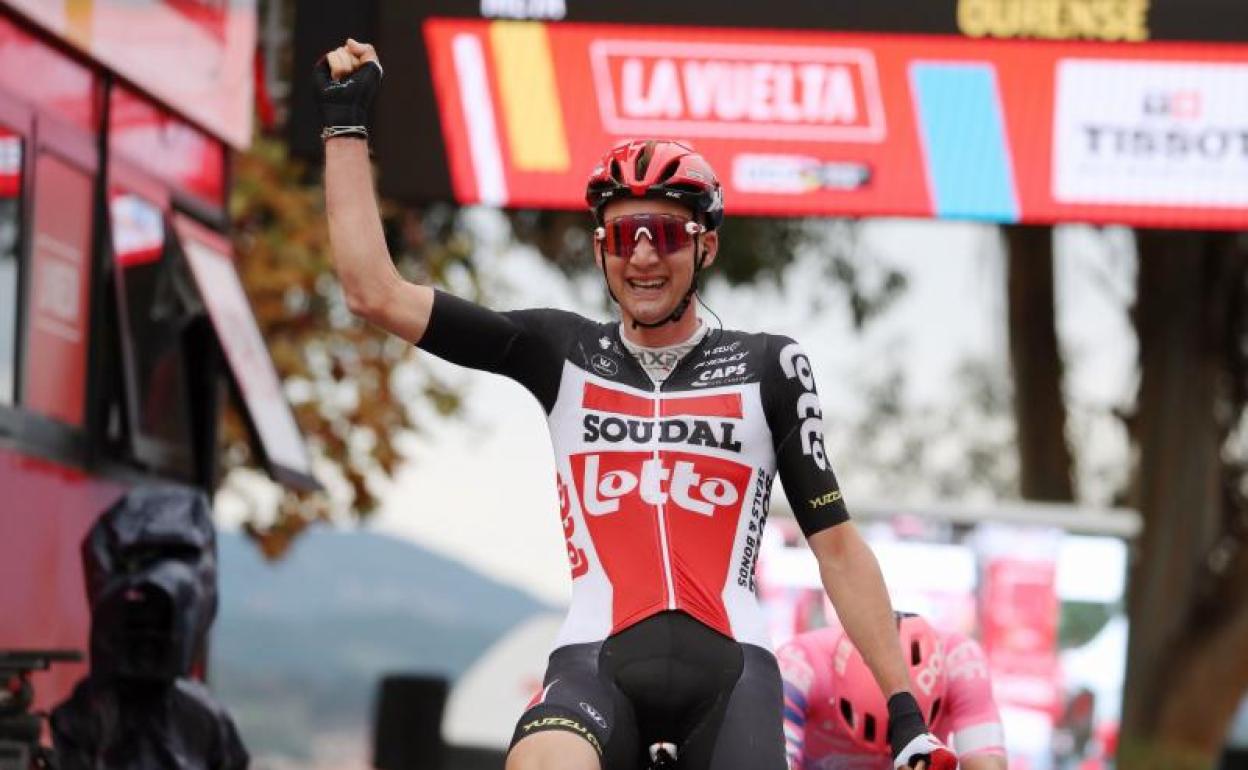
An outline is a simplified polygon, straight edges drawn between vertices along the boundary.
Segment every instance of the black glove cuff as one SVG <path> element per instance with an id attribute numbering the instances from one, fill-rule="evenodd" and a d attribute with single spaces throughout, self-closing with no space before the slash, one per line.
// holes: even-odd
<path id="1" fill-rule="evenodd" d="M 904 691 L 894 694 L 888 701 L 889 723 L 887 732 L 893 756 L 897 756 L 914 738 L 929 731 L 917 702 L 910 692 Z"/>
<path id="2" fill-rule="evenodd" d="M 351 126 L 368 126 L 370 122 L 369 117 L 369 110 L 367 106 L 352 104 L 341 104 L 321 103 L 322 127 Z"/>
<path id="3" fill-rule="evenodd" d="M 328 65 L 323 58 L 315 68 L 317 99 L 321 113 L 323 127 L 358 126 L 367 127 L 372 103 L 380 84 L 382 70 L 379 63 L 369 61 L 350 75 L 336 81 L 330 79 Z"/>

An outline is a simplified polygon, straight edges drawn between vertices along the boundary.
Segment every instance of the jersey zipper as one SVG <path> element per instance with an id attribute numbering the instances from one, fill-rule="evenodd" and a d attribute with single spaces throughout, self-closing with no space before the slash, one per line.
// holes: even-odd
<path id="1" fill-rule="evenodd" d="M 666 492 L 660 499 L 658 517 L 661 549 L 667 598 L 667 610 L 677 610 L 677 598 L 675 589 L 666 514 Z M 661 473 L 663 467 L 659 458 L 659 445 L 661 433 L 661 406 L 663 399 L 662 391 L 665 384 L 673 380 L 676 373 L 691 360 L 695 352 L 700 351 L 710 336 L 708 332 L 696 346 L 686 353 L 662 382 L 654 383 L 655 401 L 655 421 L 653 459 Z"/>
<path id="2" fill-rule="evenodd" d="M 710 332 L 680 360 L 663 382 L 655 383 L 644 369 L 631 355 L 627 356 L 631 364 L 641 375 L 643 379 L 651 382 L 655 396 L 654 418 L 655 426 L 652 442 L 652 461 L 656 466 L 656 471 L 662 472 L 662 463 L 660 457 L 661 416 L 662 390 L 665 383 L 671 381 L 676 373 L 682 369 L 707 343 L 711 336 Z M 668 611 L 677 609 L 677 603 L 666 517 L 665 492 L 657 506 L 661 557 Z M 614 331 L 623 348 L 622 335 L 617 324 Z"/>
<path id="3" fill-rule="evenodd" d="M 666 517 L 666 492 L 660 492 L 658 506 L 658 521 L 661 553 L 667 599 L 667 610 L 677 609 Z M 655 401 L 655 409 L 654 413 L 655 423 L 652 454 L 652 461 L 655 465 L 655 472 L 661 484 L 663 466 L 660 457 L 659 439 L 661 434 L 662 383 L 654 383 Z"/>

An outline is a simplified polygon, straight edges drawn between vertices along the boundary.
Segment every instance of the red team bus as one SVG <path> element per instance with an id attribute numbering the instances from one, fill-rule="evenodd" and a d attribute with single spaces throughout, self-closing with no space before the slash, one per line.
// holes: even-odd
<path id="1" fill-rule="evenodd" d="M 87 648 L 89 619 L 79 553 L 81 538 L 102 511 L 134 484 L 177 483 L 211 491 L 217 483 L 217 423 L 223 399 L 236 398 L 270 474 L 284 485 L 313 487 L 308 454 L 239 281 L 227 232 L 228 154 L 250 142 L 257 14 L 254 0 L 159 0 L 138 4 L 121 0 L 0 0 L 0 648 Z M 86 666 L 75 663 L 36 676 L 37 709 L 63 700 Z"/>

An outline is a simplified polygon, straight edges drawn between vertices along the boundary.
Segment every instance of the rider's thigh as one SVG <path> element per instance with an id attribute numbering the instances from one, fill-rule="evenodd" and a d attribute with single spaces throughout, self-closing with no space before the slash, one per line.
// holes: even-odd
<path id="1" fill-rule="evenodd" d="M 707 719 L 690 734 L 680 752 L 681 767 L 693 770 L 783 770 L 787 769 L 782 716 L 783 701 L 780 673 L 774 657 L 770 652 L 751 645 L 742 645 L 744 662 L 741 676 L 731 693 L 708 711 Z"/>
<path id="2" fill-rule="evenodd" d="M 578 735 L 563 731 L 546 731 L 530 735 L 517 742 L 507 756 L 506 770 L 602 770 L 598 754 L 586 740 Z"/>

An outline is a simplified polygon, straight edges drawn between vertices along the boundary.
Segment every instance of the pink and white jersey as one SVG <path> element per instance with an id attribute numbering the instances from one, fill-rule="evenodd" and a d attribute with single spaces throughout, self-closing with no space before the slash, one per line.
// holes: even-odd
<path id="1" fill-rule="evenodd" d="M 836 643 L 841 637 L 840 628 L 831 627 L 800 634 L 779 649 L 777 655 L 784 682 L 784 722 L 787 752 L 792 770 L 891 770 L 890 757 L 865 752 L 853 742 L 836 717 L 837 695 L 833 690 L 832 662 Z M 945 657 L 947 683 L 944 703 L 930 731 L 957 752 L 961 760 L 980 754 L 1005 755 L 1003 728 L 993 696 L 986 657 L 978 643 L 960 634 L 937 632 Z"/>
<path id="2" fill-rule="evenodd" d="M 654 383 L 622 343 L 618 324 L 599 324 L 572 313 L 545 309 L 497 313 L 439 291 L 420 347 L 452 362 L 509 376 L 525 386 L 545 408 L 555 456 L 561 519 L 574 583 L 571 607 L 555 645 L 600 641 L 662 610 L 681 610 L 732 639 L 770 649 L 769 634 L 755 595 L 754 572 L 774 476 L 780 475 L 798 521 L 807 535 L 847 520 L 844 504 L 824 449 L 821 410 L 808 360 L 796 343 L 784 337 L 720 330 L 709 333 L 686 354 L 661 384 Z"/>

